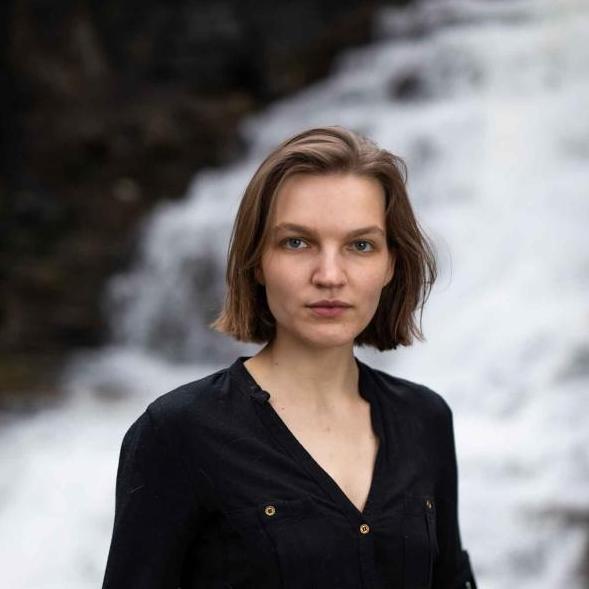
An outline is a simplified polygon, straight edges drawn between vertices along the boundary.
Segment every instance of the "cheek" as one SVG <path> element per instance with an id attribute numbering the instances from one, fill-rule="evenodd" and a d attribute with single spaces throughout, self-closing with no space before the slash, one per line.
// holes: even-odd
<path id="1" fill-rule="evenodd" d="M 264 268 L 267 292 L 270 291 L 270 295 L 273 293 L 280 293 L 281 298 L 293 293 L 293 289 L 299 280 L 296 272 L 295 272 L 285 264 L 280 264 L 277 260 L 267 261 Z"/>
<path id="2" fill-rule="evenodd" d="M 371 296 L 377 298 L 380 296 L 386 276 L 386 273 L 379 268 L 375 268 L 373 271 L 365 273 L 363 275 L 357 282 L 358 286 L 367 296 Z"/>

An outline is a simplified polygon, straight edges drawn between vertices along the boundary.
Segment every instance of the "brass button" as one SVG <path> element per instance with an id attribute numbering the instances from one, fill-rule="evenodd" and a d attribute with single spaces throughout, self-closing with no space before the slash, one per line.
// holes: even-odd
<path id="1" fill-rule="evenodd" d="M 265 507 L 264 511 L 266 515 L 270 517 L 276 514 L 276 509 L 273 505 L 269 505 Z"/>
<path id="2" fill-rule="evenodd" d="M 431 510 L 433 506 L 432 500 L 428 499 L 426 501 L 426 507 Z"/>
<path id="3" fill-rule="evenodd" d="M 361 534 L 368 534 L 370 530 L 369 525 L 364 523 L 362 524 L 361 524 L 359 529 Z"/>

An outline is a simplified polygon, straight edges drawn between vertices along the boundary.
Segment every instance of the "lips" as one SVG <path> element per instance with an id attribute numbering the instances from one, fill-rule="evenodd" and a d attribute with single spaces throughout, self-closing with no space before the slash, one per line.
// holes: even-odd
<path id="1" fill-rule="evenodd" d="M 351 306 L 347 304 L 343 303 L 337 303 L 330 302 L 324 303 L 310 305 L 311 312 L 317 317 L 326 318 L 336 318 L 342 316 Z"/>
<path id="2" fill-rule="evenodd" d="M 335 300 L 322 300 L 310 304 L 309 306 L 315 308 L 319 307 L 320 308 L 339 308 L 337 307 L 344 308 L 352 306 L 344 301 Z"/>

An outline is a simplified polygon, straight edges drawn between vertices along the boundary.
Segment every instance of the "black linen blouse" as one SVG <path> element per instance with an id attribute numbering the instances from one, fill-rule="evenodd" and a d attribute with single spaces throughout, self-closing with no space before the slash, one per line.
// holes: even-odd
<path id="1" fill-rule="evenodd" d="M 122 442 L 117 478 L 114 528 L 102 589 L 460 589 L 476 589 L 467 551 L 462 550 L 457 513 L 457 470 L 451 409 L 440 395 L 426 387 L 375 369 L 358 360 L 360 393 L 370 404 L 372 426 L 380 441 L 366 507 L 360 512 L 331 477 L 304 448 L 269 403 L 270 395 L 260 387 L 242 363 L 250 357 L 241 356 L 230 366 L 158 397 L 130 427 Z"/>

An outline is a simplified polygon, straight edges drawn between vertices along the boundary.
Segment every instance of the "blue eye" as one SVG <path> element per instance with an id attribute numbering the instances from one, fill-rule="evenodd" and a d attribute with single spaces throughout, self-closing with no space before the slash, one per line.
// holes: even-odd
<path id="1" fill-rule="evenodd" d="M 286 239 L 281 243 L 286 244 L 287 244 L 290 242 L 297 242 L 304 243 L 304 241 L 300 238 L 292 237 Z M 290 248 L 290 247 L 286 249 L 302 249 L 298 247 L 296 247 Z"/>
<path id="2" fill-rule="evenodd" d="M 374 249 L 374 245 L 370 242 L 365 240 L 359 240 L 353 243 L 358 244 L 367 244 L 370 248 Z M 357 251 L 363 252 L 370 251 L 372 251 L 369 249 L 361 249 Z"/>

